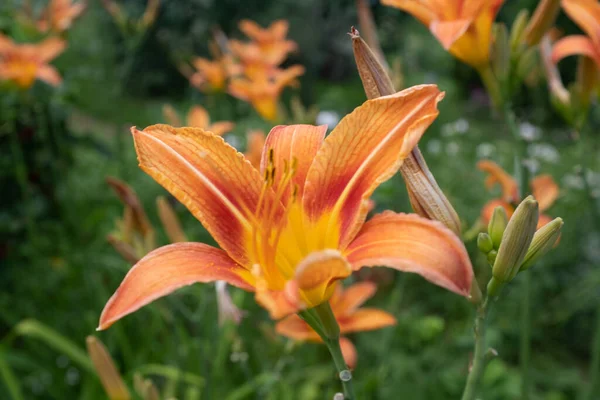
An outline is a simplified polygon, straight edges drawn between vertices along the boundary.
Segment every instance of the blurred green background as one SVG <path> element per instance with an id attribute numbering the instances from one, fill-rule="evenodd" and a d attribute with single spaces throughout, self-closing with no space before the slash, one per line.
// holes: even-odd
<path id="1" fill-rule="evenodd" d="M 299 45 L 286 64 L 301 64 L 307 68 L 299 89 L 287 89 L 282 98 L 285 105 L 297 93 L 304 104 L 342 117 L 365 100 L 347 31 L 358 22 L 354 0 L 162 0 L 155 23 L 135 43 L 123 37 L 100 1 L 89 0 L 85 11 L 66 34 L 68 49 L 54 62 L 65 82 L 55 89 L 38 82 L 23 99 L 4 93 L 0 98 L 0 182 L 0 399 L 9 399 L 19 392 L 23 399 L 104 399 L 104 392 L 85 355 L 85 337 L 93 333 L 106 344 L 128 383 L 136 372 L 151 378 L 162 393 L 161 398 L 198 399 L 331 399 L 338 388 L 327 349 L 320 344 L 297 344 L 276 334 L 267 313 L 255 304 L 253 295 L 232 288 L 233 301 L 248 313 L 239 325 L 218 326 L 214 285 L 194 285 L 156 302 L 102 332 L 94 333 L 102 308 L 130 267 L 105 240 L 122 214 L 122 205 L 104 181 L 108 175 L 125 180 L 137 191 L 154 225 L 159 226 L 154 199 L 167 193 L 138 168 L 128 127 L 164 122 L 161 109 L 167 102 L 184 114 L 192 103 L 206 106 L 213 120 L 232 120 L 238 125 L 226 138 L 243 149 L 247 129 L 271 129 L 247 104 L 224 96 L 212 100 L 191 86 L 177 69 L 177 62 L 199 54 L 207 58 L 212 28 L 219 26 L 229 37 L 243 38 L 236 25 L 242 19 L 252 19 L 264 26 L 279 18 L 290 21 L 289 37 Z M 532 380 L 531 399 L 556 400 L 576 399 L 581 387 L 593 380 L 589 369 L 596 316 L 600 305 L 600 228 L 591 216 L 600 196 L 599 115 L 593 106 L 589 130 L 578 140 L 551 107 L 543 76 L 537 85 L 522 89 L 515 107 L 520 129 L 533 138 L 528 143 L 529 160 L 537 171 L 551 174 L 560 186 L 560 197 L 547 214 L 563 217 L 565 224 L 559 248 L 531 270 Z M 436 82 L 446 93 L 439 116 L 419 144 L 432 171 L 468 228 L 477 221 L 482 205 L 498 194 L 485 191 L 484 174 L 475 168 L 478 159 L 491 158 L 510 171 L 513 166 L 512 139 L 501 120 L 491 109 L 476 73 L 448 55 L 425 28 L 408 14 L 371 2 L 384 52 L 390 62 L 400 60 L 405 86 Z M 396 327 L 351 335 L 360 353 L 354 376 L 361 399 L 455 399 L 461 394 L 472 349 L 473 305 L 410 274 L 393 273 L 379 280 L 380 290 L 368 304 L 391 312 L 399 319 Z M 491 345 L 498 353 L 484 374 L 481 399 L 520 399 L 519 351 L 522 285 L 520 274 L 493 311 L 489 331 Z M 382 185 L 375 194 L 376 210 L 411 211 L 402 179 L 399 175 Z M 25 37 L 28 28 L 18 18 L 23 2 L 3 0 L 0 6 L 0 31 L 14 38 Z M 214 243 L 201 226 L 179 203 L 175 208 L 191 240 Z M 498 19 L 510 24 L 520 8 L 535 8 L 536 0 L 505 3 Z M 484 281 L 491 271 L 472 240 L 466 245 L 472 253 L 477 276 Z M 146 7 L 145 0 L 127 0 L 118 4 L 131 15 L 140 16 Z M 566 81 L 574 78 L 574 63 L 568 60 L 560 65 Z M 576 32 L 578 28 L 562 14 L 557 22 L 566 32 Z M 26 190 L 13 178 L 25 173 Z M 32 1 L 34 11 L 46 4 Z"/>

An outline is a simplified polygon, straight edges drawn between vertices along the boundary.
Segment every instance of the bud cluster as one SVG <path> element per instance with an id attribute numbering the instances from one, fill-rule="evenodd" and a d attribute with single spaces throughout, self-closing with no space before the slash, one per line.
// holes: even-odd
<path id="1" fill-rule="evenodd" d="M 543 256 L 551 250 L 558 241 L 563 223 L 562 218 L 557 218 L 536 231 L 539 214 L 538 203 L 532 196 L 528 196 L 519 205 L 509 220 L 503 207 L 496 207 L 488 225 L 488 233 L 480 233 L 477 240 L 477 244 L 480 251 L 485 254 L 492 269 L 492 278 L 488 284 L 488 295 L 493 297 L 498 295 L 503 286 L 513 280 L 518 273 L 528 269 Z"/>

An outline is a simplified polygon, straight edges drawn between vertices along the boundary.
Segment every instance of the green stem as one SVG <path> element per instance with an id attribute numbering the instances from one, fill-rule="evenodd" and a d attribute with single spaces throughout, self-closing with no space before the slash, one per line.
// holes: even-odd
<path id="1" fill-rule="evenodd" d="M 479 74 L 483 84 L 491 100 L 493 105 L 496 110 L 500 110 L 503 105 L 503 98 L 501 89 L 498 81 L 492 70 L 490 64 L 477 70 Z"/>
<path id="2" fill-rule="evenodd" d="M 344 400 L 356 400 L 352 382 L 352 375 L 344 359 L 340 344 L 340 333 L 339 326 L 330 306 L 329 302 L 324 302 L 316 307 L 298 313 L 298 315 L 308 323 L 319 335 L 328 348 L 332 357 L 343 387 Z"/>
<path id="3" fill-rule="evenodd" d="M 461 400 L 474 400 L 476 397 L 478 386 L 485 369 L 487 348 L 486 345 L 486 326 L 490 305 L 488 297 L 477 309 L 474 327 L 475 342 L 473 359 L 472 364 L 462 396 Z"/>
<path id="4" fill-rule="evenodd" d="M 595 330 L 592 347 L 592 352 L 590 365 L 589 378 L 589 382 L 584 389 L 581 398 L 584 400 L 592 400 L 594 397 L 595 399 L 594 392 L 597 385 L 597 381 L 600 377 L 600 306 L 597 311 L 596 318 L 596 323 Z"/>
<path id="5" fill-rule="evenodd" d="M 521 305 L 521 326 L 520 349 L 521 377 L 521 399 L 525 400 L 529 399 L 530 389 L 529 368 L 531 356 L 531 303 L 531 297 L 530 293 L 531 289 L 531 274 L 525 273 L 523 277 L 523 282 Z"/>
<path id="6" fill-rule="evenodd" d="M 339 340 L 339 336 L 338 338 L 325 340 L 325 342 L 328 348 L 333 359 L 335 365 L 338 372 L 338 375 L 342 383 L 344 395 L 344 400 L 356 400 L 352 380 L 352 374 L 347 366 L 342 353 Z"/>

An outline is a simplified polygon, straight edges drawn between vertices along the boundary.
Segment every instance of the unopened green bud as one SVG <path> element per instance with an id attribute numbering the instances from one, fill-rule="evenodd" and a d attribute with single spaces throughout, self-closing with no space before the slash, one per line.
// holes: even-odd
<path id="1" fill-rule="evenodd" d="M 527 45 L 534 46 L 539 43 L 548 30 L 553 26 L 560 10 L 560 0 L 541 0 L 535 10 L 528 24 L 524 35 L 524 39 Z"/>
<path id="2" fill-rule="evenodd" d="M 531 196 L 529 196 L 520 203 L 506 227 L 502 239 L 492 271 L 493 276 L 502 283 L 510 282 L 517 273 L 523 261 L 532 241 L 538 222 L 538 202 Z"/>
<path id="3" fill-rule="evenodd" d="M 489 264 L 493 266 L 495 262 L 498 252 L 495 250 L 491 250 L 487 255 L 487 259 L 489 263 Z"/>
<path id="4" fill-rule="evenodd" d="M 477 245 L 480 251 L 486 254 L 493 250 L 493 244 L 492 240 L 489 235 L 489 234 L 482 232 L 478 235 L 477 241 Z"/>
<path id="5" fill-rule="evenodd" d="M 525 257 L 522 265 L 519 270 L 519 272 L 524 271 L 531 267 L 536 262 L 553 248 L 557 241 L 560 235 L 562 227 L 564 223 L 561 218 L 557 218 L 540 228 L 534 235 L 532 242 Z"/>
<path id="6" fill-rule="evenodd" d="M 498 249 L 502 240 L 503 235 L 505 230 L 508 223 L 508 219 L 505 208 L 501 206 L 497 206 L 494 210 L 491 218 L 488 225 L 488 233 L 492 241 L 494 249 Z"/>
<path id="7" fill-rule="evenodd" d="M 522 9 L 517 15 L 513 23 L 510 33 L 510 43 L 511 53 L 514 54 L 519 50 L 519 47 L 522 42 L 524 33 L 529 19 L 529 13 L 526 9 Z"/>
<path id="8" fill-rule="evenodd" d="M 493 277 L 492 277 L 487 286 L 487 294 L 489 297 L 493 297 L 497 296 L 505 284 L 501 282 L 500 281 Z"/>

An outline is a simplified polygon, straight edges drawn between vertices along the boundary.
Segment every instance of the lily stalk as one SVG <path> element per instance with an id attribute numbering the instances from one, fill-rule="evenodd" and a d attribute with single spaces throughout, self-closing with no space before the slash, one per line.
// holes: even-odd
<path id="1" fill-rule="evenodd" d="M 352 379 L 352 374 L 343 356 L 340 344 L 340 328 L 328 301 L 311 309 L 305 310 L 298 314 L 301 318 L 317 332 L 328 348 L 338 373 L 339 378 L 342 383 L 344 400 L 356 400 Z"/>

